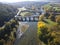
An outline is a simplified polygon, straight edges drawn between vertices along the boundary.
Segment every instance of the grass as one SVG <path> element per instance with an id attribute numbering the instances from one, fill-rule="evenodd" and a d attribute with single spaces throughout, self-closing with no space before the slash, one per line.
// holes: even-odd
<path id="1" fill-rule="evenodd" d="M 35 13 L 27 12 L 22 12 L 20 15 L 24 17 L 25 16 L 30 16 L 34 14 Z"/>
<path id="2" fill-rule="evenodd" d="M 52 21 L 49 19 L 45 19 L 43 20 L 48 23 L 44 23 L 48 26 L 52 26 L 57 25 L 57 23 Z"/>

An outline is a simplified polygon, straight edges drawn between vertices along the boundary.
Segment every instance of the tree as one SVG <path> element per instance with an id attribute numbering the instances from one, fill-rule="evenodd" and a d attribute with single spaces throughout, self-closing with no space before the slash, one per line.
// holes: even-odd
<path id="1" fill-rule="evenodd" d="M 49 19 L 52 21 L 55 21 L 55 16 L 51 14 L 50 15 L 48 18 Z"/>
<path id="2" fill-rule="evenodd" d="M 60 15 L 58 16 L 56 16 L 56 21 L 60 26 Z"/>
<path id="3" fill-rule="evenodd" d="M 43 21 L 44 17 L 44 15 L 40 15 L 39 17 L 39 21 Z"/>
<path id="4" fill-rule="evenodd" d="M 6 42 L 4 43 L 7 43 L 9 39 L 11 41 L 12 40 L 13 42 L 16 38 L 16 31 L 18 27 L 17 26 L 19 25 L 17 21 L 13 19 L 11 20 L 8 22 L 7 21 L 3 27 L 0 27 L 0 40 L 2 39 Z M 2 35 L 3 35 L 3 36 L 2 37 Z M 0 43 L 1 43 L 2 42 L 0 42 Z"/>

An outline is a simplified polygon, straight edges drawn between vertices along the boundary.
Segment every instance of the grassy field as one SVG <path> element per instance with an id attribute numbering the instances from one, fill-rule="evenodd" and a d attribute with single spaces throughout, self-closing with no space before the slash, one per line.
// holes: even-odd
<path id="1" fill-rule="evenodd" d="M 57 25 L 57 23 L 52 21 L 49 19 L 44 19 L 43 23 L 44 22 L 47 26 L 52 26 Z"/>
<path id="2" fill-rule="evenodd" d="M 24 16 L 30 16 L 34 14 L 35 13 L 27 12 L 21 12 L 21 14 L 19 15 Z"/>

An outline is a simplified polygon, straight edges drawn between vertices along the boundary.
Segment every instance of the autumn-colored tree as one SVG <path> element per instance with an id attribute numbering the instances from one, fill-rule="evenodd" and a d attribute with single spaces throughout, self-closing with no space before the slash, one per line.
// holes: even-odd
<path id="1" fill-rule="evenodd" d="M 43 21 L 44 19 L 44 15 L 40 15 L 39 17 L 39 21 Z"/>
<path id="2" fill-rule="evenodd" d="M 37 31 L 39 39 L 45 43 L 46 44 L 48 44 L 48 42 L 50 35 L 48 29 L 44 23 L 42 22 L 38 22 L 37 27 L 38 25 L 38 33 Z"/>
<path id="3" fill-rule="evenodd" d="M 52 21 L 55 21 L 55 16 L 51 14 L 50 15 L 48 18 L 49 19 Z"/>
<path id="4" fill-rule="evenodd" d="M 56 21 L 60 26 L 60 15 L 58 16 L 56 16 Z"/>

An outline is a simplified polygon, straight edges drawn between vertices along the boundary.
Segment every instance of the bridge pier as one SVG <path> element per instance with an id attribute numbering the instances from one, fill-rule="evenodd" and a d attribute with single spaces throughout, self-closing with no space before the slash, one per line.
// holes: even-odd
<path id="1" fill-rule="evenodd" d="M 25 21 L 27 21 L 26 18 L 25 16 Z"/>
<path id="2" fill-rule="evenodd" d="M 33 21 L 35 21 L 35 17 L 33 17 Z"/>
<path id="3" fill-rule="evenodd" d="M 29 17 L 29 21 L 31 21 L 31 17 Z"/>

